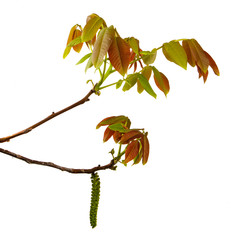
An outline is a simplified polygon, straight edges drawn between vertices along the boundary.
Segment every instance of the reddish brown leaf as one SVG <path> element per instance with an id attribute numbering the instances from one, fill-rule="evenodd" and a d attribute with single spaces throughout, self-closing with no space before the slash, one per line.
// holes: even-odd
<path id="1" fill-rule="evenodd" d="M 114 132 L 113 130 L 109 129 L 109 127 L 107 127 L 104 133 L 103 140 L 103 142 L 106 142 L 107 141 L 113 136 Z"/>
<path id="2" fill-rule="evenodd" d="M 123 133 L 118 132 L 114 132 L 113 136 L 115 143 L 117 143 L 121 140 L 122 134 Z"/>
<path id="3" fill-rule="evenodd" d="M 195 64 L 195 60 L 192 54 L 191 53 L 190 46 L 189 48 L 188 40 L 183 40 L 182 45 L 186 53 L 188 62 L 192 67 L 195 67 L 196 63 Z"/>
<path id="4" fill-rule="evenodd" d="M 143 134 L 138 130 L 132 130 L 126 133 L 121 137 L 120 144 L 127 144 L 131 141 L 142 136 Z"/>
<path id="5" fill-rule="evenodd" d="M 199 66 L 204 73 L 206 73 L 208 69 L 209 63 L 209 61 L 205 53 L 205 52 L 200 45 L 195 39 L 189 39 L 191 40 L 187 40 L 189 45 L 190 50 L 192 55 L 195 60 L 197 66 Z"/>
<path id="6" fill-rule="evenodd" d="M 111 45 L 108 51 L 110 61 L 114 68 L 123 76 L 127 73 L 128 68 L 130 61 L 130 47 L 126 42 L 125 40 L 120 37 L 115 37 L 113 40 Z"/>
<path id="7" fill-rule="evenodd" d="M 127 163 L 132 160 L 138 155 L 139 151 L 140 144 L 138 140 L 133 140 L 135 141 L 130 142 L 127 147 L 126 149 L 125 156 L 125 163 Z"/>
<path id="8" fill-rule="evenodd" d="M 157 86 L 165 95 L 166 97 L 170 89 L 169 82 L 165 75 L 161 72 L 160 72 L 154 67 L 152 67 L 154 75 L 154 79 Z"/>
<path id="9" fill-rule="evenodd" d="M 149 155 L 149 142 L 147 137 L 147 133 L 141 138 L 142 150 L 143 154 L 142 159 L 143 157 L 142 162 L 144 166 L 146 163 L 147 163 Z"/>
<path id="10" fill-rule="evenodd" d="M 212 57 L 205 51 L 205 53 L 209 61 L 209 64 L 210 66 L 213 70 L 216 75 L 219 76 L 220 74 L 218 67 Z"/>
<path id="11" fill-rule="evenodd" d="M 123 115 L 119 116 L 114 116 L 103 119 L 96 127 L 98 129 L 99 127 L 113 124 L 118 123 L 122 123 L 127 121 L 129 119 L 125 116 L 121 116 Z"/>

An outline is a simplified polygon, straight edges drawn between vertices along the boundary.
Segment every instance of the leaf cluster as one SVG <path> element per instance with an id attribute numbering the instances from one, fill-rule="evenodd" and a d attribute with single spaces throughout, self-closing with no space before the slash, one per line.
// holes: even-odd
<path id="1" fill-rule="evenodd" d="M 149 142 L 147 136 L 149 134 L 142 129 L 136 129 L 130 128 L 131 122 L 129 118 L 125 116 L 121 115 L 122 116 L 114 116 L 103 119 L 97 126 L 97 129 L 103 126 L 108 126 L 105 130 L 103 138 L 103 142 L 108 141 L 112 136 L 116 144 L 117 143 L 120 144 L 120 150 L 116 158 L 121 157 L 125 152 L 125 158 L 122 162 L 125 166 L 129 162 L 133 160 L 133 164 L 138 164 L 142 159 L 142 164 L 144 165 L 147 163 L 149 155 Z M 125 150 L 121 153 L 121 145 L 125 145 Z"/>
<path id="2" fill-rule="evenodd" d="M 138 93 L 142 93 L 144 90 L 150 95 L 156 99 L 157 95 L 154 90 L 149 81 L 152 74 L 156 86 L 167 96 L 170 90 L 170 86 L 168 78 L 154 66 L 158 50 L 161 49 L 167 60 L 176 64 L 186 70 L 187 70 L 187 63 L 194 68 L 196 65 L 199 77 L 203 77 L 204 82 L 206 82 L 208 75 L 208 68 L 211 67 L 216 75 L 219 75 L 219 70 L 214 60 L 201 46 L 195 39 L 184 39 L 174 40 L 165 43 L 161 46 L 150 51 L 143 51 L 140 47 L 140 41 L 134 37 L 122 38 L 114 26 L 112 25 L 108 27 L 104 19 L 96 14 L 92 14 L 87 17 L 85 26 L 83 28 L 78 23 L 71 28 L 66 47 L 63 57 L 65 58 L 69 53 L 72 47 L 77 53 L 80 53 L 84 42 L 91 51 L 80 59 L 77 64 L 80 64 L 88 60 L 86 66 L 86 71 L 93 66 L 100 72 L 101 80 L 95 85 L 96 91 L 97 91 L 109 86 L 116 85 L 117 90 L 124 83 L 122 90 L 127 91 L 137 84 L 137 89 Z M 101 86 L 107 77 L 116 71 L 124 78 L 105 86 Z M 133 72 L 129 74 L 129 70 L 133 67 Z M 109 65 L 107 70 L 106 68 L 107 64 Z M 138 65 L 140 66 L 140 70 L 138 70 Z"/>

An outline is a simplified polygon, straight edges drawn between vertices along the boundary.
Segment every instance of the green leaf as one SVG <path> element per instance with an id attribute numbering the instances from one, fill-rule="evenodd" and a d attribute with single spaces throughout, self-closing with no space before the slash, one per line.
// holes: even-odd
<path id="1" fill-rule="evenodd" d="M 79 62 L 75 64 L 78 65 L 84 62 L 89 58 L 91 57 L 92 53 L 89 53 L 87 54 L 78 61 Z"/>
<path id="2" fill-rule="evenodd" d="M 80 36 L 76 38 L 71 41 L 67 46 L 68 47 L 72 47 L 81 43 L 82 43 L 82 41 L 81 36 Z"/>
<path id="3" fill-rule="evenodd" d="M 92 67 L 93 65 L 92 61 L 92 57 L 90 57 L 86 65 L 85 72 L 86 73 L 88 69 Z"/>
<path id="4" fill-rule="evenodd" d="M 152 67 L 150 66 L 146 66 L 142 69 L 141 73 L 149 82 L 150 76 L 151 78 Z M 138 93 L 142 93 L 144 90 L 144 89 L 138 80 L 137 85 L 137 89 Z"/>
<path id="5" fill-rule="evenodd" d="M 123 82 L 123 80 L 119 80 L 116 84 L 116 89 L 120 88 Z"/>
<path id="6" fill-rule="evenodd" d="M 145 78 L 142 74 L 138 74 L 138 79 L 140 83 L 146 92 L 155 98 L 157 97 L 156 93 L 154 92 L 146 77 Z"/>
<path id="7" fill-rule="evenodd" d="M 129 130 L 125 129 L 121 123 L 117 123 L 110 125 L 109 128 L 110 129 L 114 131 L 117 131 L 121 133 L 124 133 L 128 131 Z"/>
<path id="8" fill-rule="evenodd" d="M 87 42 L 93 39 L 93 38 L 99 29 L 102 25 L 104 21 L 102 18 L 96 15 L 97 16 L 95 16 L 88 21 L 84 28 L 82 33 L 82 37 L 81 37 L 83 42 Z"/>
<path id="9" fill-rule="evenodd" d="M 98 68 L 100 67 L 109 48 L 111 44 L 115 33 L 113 25 L 108 28 L 104 28 L 100 31 L 96 41 L 94 45 L 93 53 L 92 57 L 92 61 L 95 67 Z"/>
<path id="10" fill-rule="evenodd" d="M 164 43 L 162 49 L 163 53 L 168 60 L 175 63 L 186 70 L 187 70 L 187 57 L 186 53 L 184 49 L 180 44 L 180 43 L 173 40 L 168 43 Z"/>
<path id="11" fill-rule="evenodd" d="M 144 64 L 148 65 L 154 63 L 155 60 L 157 55 L 157 51 L 155 47 L 151 52 L 149 51 L 144 51 L 140 53 L 144 56 L 142 56 L 142 61 L 143 59 Z"/>
<path id="12" fill-rule="evenodd" d="M 108 117 L 104 119 L 99 123 L 98 124 L 96 127 L 96 129 L 100 128 L 102 126 L 110 125 L 112 124 L 126 122 L 128 121 L 128 117 L 121 115 L 117 116 Z"/>
<path id="13" fill-rule="evenodd" d="M 63 55 L 63 59 L 65 59 L 68 55 L 70 53 L 71 47 L 69 47 L 67 46 L 64 51 Z"/>
<path id="14" fill-rule="evenodd" d="M 125 83 L 122 90 L 125 91 L 127 91 L 131 88 L 137 83 L 138 77 L 138 73 L 133 73 L 135 74 L 129 74 L 125 80 Z"/>

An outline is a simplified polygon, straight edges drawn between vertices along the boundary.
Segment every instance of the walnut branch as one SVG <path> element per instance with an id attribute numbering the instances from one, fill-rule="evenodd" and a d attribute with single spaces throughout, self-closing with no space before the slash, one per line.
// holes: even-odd
<path id="1" fill-rule="evenodd" d="M 27 128 L 23 130 L 12 135 L 6 137 L 0 138 L 0 143 L 7 142 L 11 139 L 16 137 L 27 133 L 39 126 L 52 119 L 59 115 L 72 109 L 88 101 L 89 101 L 89 97 L 95 92 L 94 88 L 90 90 L 86 96 L 77 102 L 57 112 L 53 112 L 52 114 L 42 120 Z"/>
<path id="2" fill-rule="evenodd" d="M 2 153 L 24 161 L 29 164 L 35 164 L 50 167 L 64 171 L 74 174 L 82 174 L 80 173 L 90 174 L 100 170 L 113 169 L 114 165 L 116 164 L 120 157 L 120 156 L 113 158 L 108 164 L 104 165 L 99 165 L 95 167 L 88 169 L 81 169 L 69 168 L 58 165 L 51 162 L 46 162 L 35 160 L 33 160 L 15 153 L 7 150 L 5 149 L 0 148 L 0 152 L 2 152 Z"/>

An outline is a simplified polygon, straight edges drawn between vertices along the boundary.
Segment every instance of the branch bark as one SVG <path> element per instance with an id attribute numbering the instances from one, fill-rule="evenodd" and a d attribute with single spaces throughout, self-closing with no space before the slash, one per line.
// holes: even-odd
<path id="1" fill-rule="evenodd" d="M 27 128 L 23 130 L 12 135 L 6 137 L 0 138 L 0 143 L 7 142 L 11 139 L 16 137 L 27 133 L 41 125 L 50 120 L 61 114 L 70 110 L 80 105 L 85 103 L 85 102 L 89 101 L 89 97 L 95 92 L 94 88 L 90 90 L 86 96 L 77 102 L 55 113 L 54 111 L 51 115 L 50 115 L 42 120 Z"/>
<path id="2" fill-rule="evenodd" d="M 109 169 L 113 169 L 114 166 L 118 159 L 117 157 L 112 159 L 109 164 L 103 165 L 99 165 L 95 167 L 88 169 L 81 169 L 69 168 L 65 167 L 55 164 L 52 162 L 45 162 L 31 159 L 20 155 L 5 149 L 1 148 L 0 147 L 0 152 L 4 154 L 8 155 L 21 160 L 29 164 L 35 164 L 50 167 L 74 174 L 81 174 L 86 173 L 84 174 L 89 174 L 93 173 L 97 171 Z"/>

